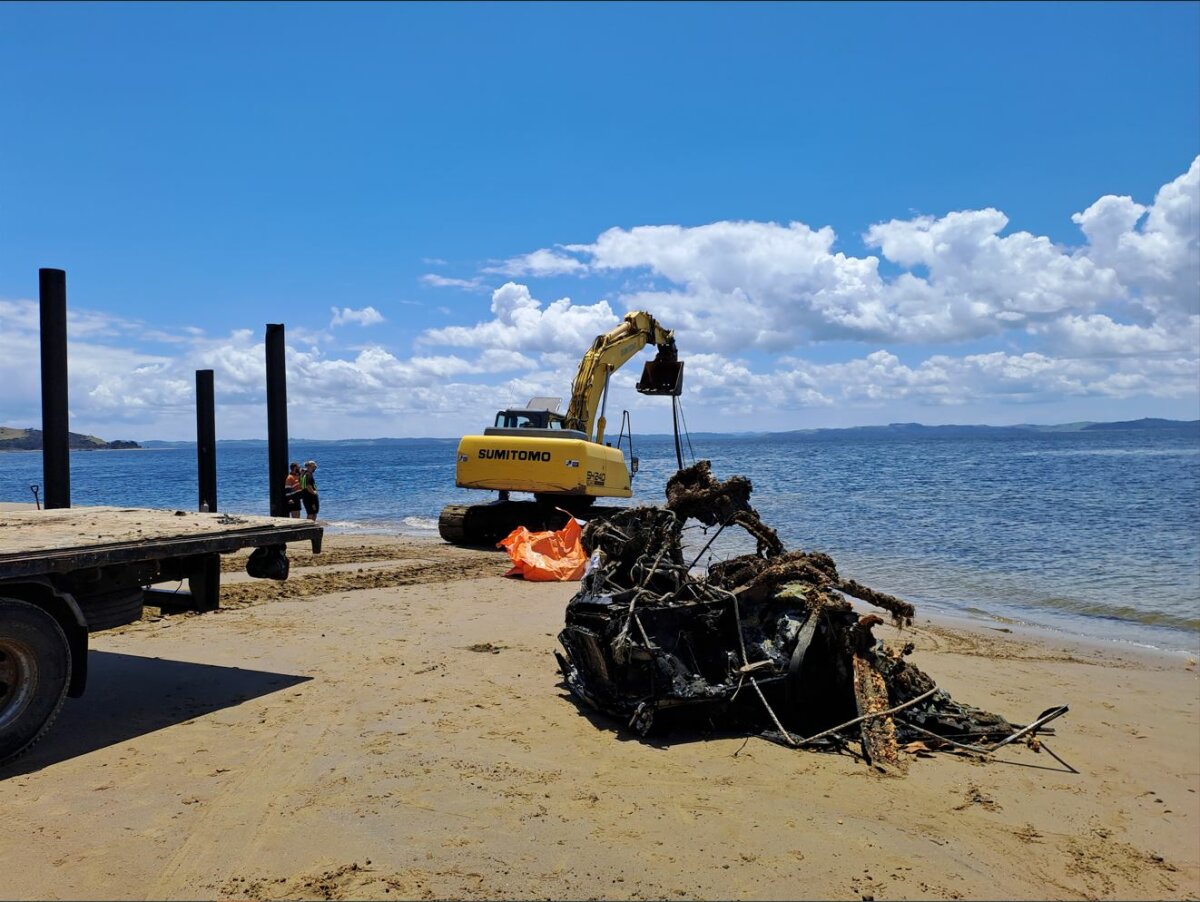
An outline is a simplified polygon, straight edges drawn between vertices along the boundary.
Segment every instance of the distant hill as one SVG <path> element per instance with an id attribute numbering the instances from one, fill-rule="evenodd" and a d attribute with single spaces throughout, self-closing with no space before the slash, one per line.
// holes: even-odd
<path id="1" fill-rule="evenodd" d="M 1138 420 L 1101 423 L 1090 423 L 1085 425 L 1083 431 L 1118 431 L 1191 428 L 1195 428 L 1200 425 L 1200 421 L 1180 421 L 1157 418 L 1143 418 Z"/>
<path id="2" fill-rule="evenodd" d="M 949 425 L 929 426 L 917 423 L 896 423 L 878 426 L 851 427 L 842 429 L 827 429 L 793 430 L 783 434 L 790 435 L 813 434 L 834 435 L 841 434 L 891 436 L 922 436 L 963 437 L 986 435 L 1109 431 L 1185 431 L 1200 432 L 1200 420 L 1183 421 L 1154 418 L 1144 418 L 1139 420 L 1106 423 L 1089 421 L 1050 425 L 1022 424 L 1007 426 L 969 425 Z"/>
<path id="3" fill-rule="evenodd" d="M 0 450 L 42 450 L 42 430 L 22 429 L 0 426 Z M 121 440 L 113 441 L 106 441 L 95 436 L 68 432 L 68 447 L 73 450 L 108 450 L 137 449 L 141 447 L 137 442 Z"/>

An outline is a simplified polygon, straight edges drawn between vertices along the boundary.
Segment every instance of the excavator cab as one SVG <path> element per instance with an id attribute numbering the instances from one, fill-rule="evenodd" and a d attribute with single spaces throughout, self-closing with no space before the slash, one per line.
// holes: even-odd
<path id="1" fill-rule="evenodd" d="M 525 408 L 510 408 L 499 411 L 496 416 L 494 424 L 486 433 L 493 434 L 493 430 L 518 429 L 565 430 L 565 418 L 558 410 L 562 398 L 550 397 L 533 397 Z"/>
<path id="2" fill-rule="evenodd" d="M 645 363 L 641 377 L 635 388 L 641 394 L 659 396 L 678 396 L 682 394 L 684 362 L 678 360 L 676 350 L 673 344 L 661 348 L 653 359 Z"/>
<path id="3" fill-rule="evenodd" d="M 497 412 L 494 428 L 529 428 L 546 429 L 556 425 L 561 428 L 561 415 L 556 424 L 551 421 L 552 414 L 544 410 L 516 409 L 508 409 Z"/>

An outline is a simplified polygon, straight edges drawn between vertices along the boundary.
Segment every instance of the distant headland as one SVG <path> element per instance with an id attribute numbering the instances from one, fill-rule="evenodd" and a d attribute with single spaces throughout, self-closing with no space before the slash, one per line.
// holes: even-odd
<path id="1" fill-rule="evenodd" d="M 35 429 L 22 429 L 0 426 L 0 450 L 42 450 L 42 431 Z M 70 450 L 117 450 L 140 449 L 142 446 L 136 442 L 124 440 L 106 441 L 92 435 L 73 433 L 68 433 Z"/>
<path id="2" fill-rule="evenodd" d="M 1200 430 L 1200 420 L 1177 420 L 1158 418 L 1143 418 L 1130 421 L 1102 422 L 1085 421 L 1050 425 L 1023 424 L 1004 426 L 974 425 L 947 425 L 929 426 L 917 423 L 894 423 L 882 426 L 866 426 L 835 429 L 793 430 L 782 434 L 801 434 L 815 432 L 904 435 L 909 434 L 974 434 L 1008 432 L 1041 433 L 1148 431 L 1167 430 Z"/>

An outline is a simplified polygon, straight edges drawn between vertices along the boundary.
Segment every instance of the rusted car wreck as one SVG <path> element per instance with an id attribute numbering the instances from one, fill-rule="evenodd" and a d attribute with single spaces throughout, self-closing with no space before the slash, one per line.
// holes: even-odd
<path id="1" fill-rule="evenodd" d="M 1035 749 L 1043 748 L 1048 722 L 1066 712 L 1066 706 L 1050 708 L 1029 725 L 1019 726 L 1000 716 L 956 702 L 906 658 L 914 646 L 890 647 L 871 634 L 882 617 L 855 613 L 848 596 L 877 606 L 900 625 L 912 624 L 912 605 L 841 577 L 829 555 L 785 550 L 774 530 L 763 523 L 749 502 L 751 483 L 741 476 L 717 483 L 706 460 L 678 472 L 667 485 L 667 507 L 641 507 L 586 525 L 582 541 L 593 563 L 567 608 L 558 661 L 568 688 L 585 703 L 623 721 L 643 735 L 686 719 L 720 730 L 747 731 L 790 746 L 853 751 L 856 745 L 870 764 L 903 768 L 901 749 L 953 748 L 986 755 L 1022 737 Z M 714 564 L 704 576 L 695 576 L 683 550 L 682 529 L 688 518 L 720 530 L 736 523 L 756 539 L 757 552 Z"/>

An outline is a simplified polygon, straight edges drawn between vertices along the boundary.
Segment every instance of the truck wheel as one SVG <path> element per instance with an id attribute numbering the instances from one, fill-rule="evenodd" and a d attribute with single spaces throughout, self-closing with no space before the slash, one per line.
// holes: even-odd
<path id="1" fill-rule="evenodd" d="M 64 701 L 71 676 L 71 658 L 66 636 L 55 618 L 38 606 L 8 598 L 0 598 L 0 765 L 7 763 L 29 749 L 49 730 Z"/>
<path id="2" fill-rule="evenodd" d="M 141 618 L 144 607 L 144 593 L 140 585 L 116 589 L 92 595 L 84 595 L 76 594 L 75 598 L 86 620 L 89 633 L 114 628 L 136 621 Z"/>

